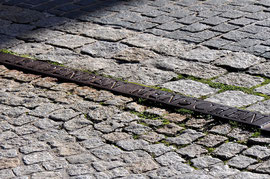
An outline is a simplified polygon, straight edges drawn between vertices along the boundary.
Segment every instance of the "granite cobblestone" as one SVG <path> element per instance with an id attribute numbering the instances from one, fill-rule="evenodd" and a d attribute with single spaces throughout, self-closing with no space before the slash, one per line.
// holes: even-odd
<path id="1" fill-rule="evenodd" d="M 94 1 L 94 5 L 87 0 L 77 1 L 70 0 L 56 1 L 0 1 L 0 22 L 3 26 L 0 31 L 0 49 L 7 49 L 22 55 L 26 55 L 43 60 L 66 65 L 73 68 L 94 72 L 142 84 L 165 87 L 169 84 L 190 80 L 190 87 L 184 90 L 175 85 L 170 90 L 197 97 L 209 95 L 208 100 L 239 107 L 248 106 L 247 109 L 269 114 L 268 85 L 269 32 L 270 4 L 264 0 L 237 1 L 190 0 L 112 1 Z M 203 116 L 192 116 L 179 114 L 166 109 L 155 110 L 137 103 L 134 99 L 118 96 L 112 93 L 60 82 L 55 79 L 42 77 L 11 70 L 0 66 L 0 84 L 5 87 L 0 90 L 1 115 L 0 128 L 0 178 L 113 178 L 117 177 L 130 178 L 180 178 L 194 178 L 198 177 L 213 178 L 269 178 L 269 149 L 264 146 L 269 144 L 268 137 L 254 137 L 250 129 L 232 126 L 228 123 L 221 124 L 215 120 L 210 120 Z M 130 110 L 142 113 L 157 114 L 159 119 L 140 119 Z M 242 89 L 249 90 L 249 94 L 234 90 L 218 93 L 227 86 L 238 86 Z M 222 82 L 224 87 L 211 88 Z M 209 92 L 198 95 L 202 88 Z M 224 165 L 224 159 L 230 160 Z M 265 95 L 256 96 L 258 92 Z"/>

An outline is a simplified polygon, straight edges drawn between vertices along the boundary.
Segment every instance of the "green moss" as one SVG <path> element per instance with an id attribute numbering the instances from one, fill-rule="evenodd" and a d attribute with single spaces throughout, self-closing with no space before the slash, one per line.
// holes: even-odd
<path id="1" fill-rule="evenodd" d="M 167 125 L 170 124 L 170 121 L 166 119 L 165 119 L 161 122 L 163 122 L 163 125 Z"/>
<path id="2" fill-rule="evenodd" d="M 253 137 L 259 137 L 261 135 L 261 131 L 257 131 L 253 133 L 252 136 Z"/>
<path id="3" fill-rule="evenodd" d="M 211 153 L 216 149 L 214 148 L 208 147 L 210 148 L 205 148 L 207 149 L 209 153 Z"/>
<path id="4" fill-rule="evenodd" d="M 30 55 L 23 54 L 19 54 L 6 49 L 0 49 L 0 52 L 13 55 L 25 58 L 29 58 L 35 60 L 35 58 L 30 56 Z"/>
<path id="5" fill-rule="evenodd" d="M 6 49 L 0 49 L 0 52 L 8 54 L 16 55 L 16 53 Z"/>
<path id="6" fill-rule="evenodd" d="M 140 136 L 138 135 L 133 135 L 133 139 L 139 139 Z"/>
<path id="7" fill-rule="evenodd" d="M 232 128 L 237 128 L 239 125 L 239 123 L 235 121 L 231 121 L 230 119 L 229 124 L 230 124 Z"/>
<path id="8" fill-rule="evenodd" d="M 188 114 L 194 114 L 194 111 L 188 110 L 189 109 L 180 108 L 182 109 L 177 109 L 176 111 L 181 114 L 185 114 L 183 115 Z"/>

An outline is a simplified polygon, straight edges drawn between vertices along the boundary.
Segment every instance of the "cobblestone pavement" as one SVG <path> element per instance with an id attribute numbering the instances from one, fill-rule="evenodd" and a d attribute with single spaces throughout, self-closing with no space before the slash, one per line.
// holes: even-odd
<path id="1" fill-rule="evenodd" d="M 82 179 L 95 178 L 128 178 L 132 179 L 155 178 L 195 178 L 216 179 L 220 178 L 233 179 L 270 179 L 270 151 L 268 147 L 270 143 L 269 137 L 260 134 L 254 130 L 248 130 L 231 123 L 205 116 L 181 114 L 173 110 L 147 104 L 143 102 L 138 103 L 134 99 L 113 94 L 107 91 L 93 89 L 89 87 L 60 82 L 52 78 L 23 73 L 15 70 L 10 70 L 0 65 L 0 84 L 7 87 L 0 89 L 0 118 L 0 179 L 17 178 L 23 179 L 62 178 Z"/>
<path id="2" fill-rule="evenodd" d="M 38 0 L 34 1 L 2 0 L 0 19 L 2 26 L 0 30 L 0 49 L 6 49 L 20 54 L 29 55 L 37 59 L 52 61 L 73 68 L 86 70 L 142 84 L 164 88 L 187 95 L 227 105 L 255 111 L 259 111 L 265 114 L 270 114 L 269 80 L 270 74 L 268 58 L 269 52 L 269 42 L 270 2 L 262 0 L 219 0 L 142 0 L 138 1 L 128 0 L 109 0 L 105 1 L 85 0 L 75 1 L 71 0 L 53 1 Z"/>
<path id="3" fill-rule="evenodd" d="M 270 114 L 270 65 L 269 61 L 270 3 L 266 0 L 108 0 L 0 0 L 0 49 L 6 49 L 15 53 L 65 66 L 72 68 L 85 70 L 112 77 L 168 90 L 222 104 L 260 112 L 266 114 Z M 206 116 L 183 114 L 179 111 L 121 96 L 117 96 L 109 92 L 60 82 L 55 79 L 37 76 L 7 69 L 1 65 L 0 72 L 0 107 L 0 178 L 139 178 L 248 178 L 253 179 L 270 178 L 270 163 L 269 136 L 263 135 L 260 132 L 232 122 L 226 122 Z"/>

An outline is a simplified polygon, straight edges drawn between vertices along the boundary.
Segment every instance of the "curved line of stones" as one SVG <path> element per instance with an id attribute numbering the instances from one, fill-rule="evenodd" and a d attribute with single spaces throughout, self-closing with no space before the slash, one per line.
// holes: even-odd
<path id="1" fill-rule="evenodd" d="M 205 101 L 194 98 L 184 96 L 151 88 L 125 82 L 92 74 L 55 65 L 49 63 L 16 56 L 10 54 L 0 53 L 0 63 L 13 67 L 36 73 L 42 74 L 48 76 L 59 78 L 63 80 L 71 81 L 79 84 L 88 85 L 103 89 L 135 97 L 138 97 L 153 101 L 159 102 L 167 105 L 186 109 L 211 115 L 225 119 L 244 123 L 252 125 L 260 128 L 266 131 L 270 131 L 270 116 L 261 114 L 257 112 L 253 112 L 239 109 L 227 106 Z"/>

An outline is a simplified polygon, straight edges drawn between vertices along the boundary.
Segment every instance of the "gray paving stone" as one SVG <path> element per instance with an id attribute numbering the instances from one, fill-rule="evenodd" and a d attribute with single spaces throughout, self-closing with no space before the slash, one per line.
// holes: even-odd
<path id="1" fill-rule="evenodd" d="M 270 139 L 266 137 L 262 137 L 264 136 L 261 137 L 249 138 L 248 142 L 249 142 L 253 144 L 261 145 L 270 144 Z"/>
<path id="2" fill-rule="evenodd" d="M 43 14 L 39 12 L 25 9 L 20 8 L 12 6 L 4 6 L 4 9 L 2 6 L 2 10 L 0 14 L 0 18 L 3 19 L 9 20 L 17 23 L 28 24 L 26 23 L 34 22 L 42 18 L 43 16 Z"/>
<path id="3" fill-rule="evenodd" d="M 252 76 L 247 74 L 239 73 L 234 73 L 234 72 L 220 77 L 212 81 L 215 82 L 221 83 L 225 84 L 235 86 L 245 87 L 250 88 L 254 86 L 258 85 L 264 82 L 264 79 L 260 77 Z M 258 87 L 255 91 L 257 91 Z"/>
<path id="4" fill-rule="evenodd" d="M 97 158 L 95 157 L 91 154 L 85 153 L 81 153 L 83 154 L 74 155 L 67 157 L 67 161 L 72 164 L 78 164 L 91 163 L 97 161 Z M 64 164 L 64 161 L 63 162 Z"/>
<path id="5" fill-rule="evenodd" d="M 213 121 L 214 120 L 207 120 L 203 118 L 193 118 L 189 119 L 186 123 L 186 126 L 194 128 L 200 131 L 202 131 L 203 128 L 207 126 L 209 126 L 207 125 Z"/>
<path id="6" fill-rule="evenodd" d="M 15 149 L 11 149 L 9 150 L 0 150 L 0 159 L 3 158 L 14 158 L 18 156 L 18 154 L 16 150 Z"/>
<path id="7" fill-rule="evenodd" d="M 246 94 L 244 92 L 240 91 L 227 91 L 213 96 L 210 97 L 205 100 L 208 101 L 225 105 L 235 107 L 241 107 L 256 103 L 257 102 L 261 101 L 265 98 L 258 96 Z"/>
<path id="8" fill-rule="evenodd" d="M 175 91 L 188 96 L 199 97 L 213 94 L 217 92 L 219 90 L 217 89 L 211 88 L 209 85 L 191 80 L 178 80 L 180 81 L 175 81 L 166 83 L 161 86 L 161 87 L 170 89 L 171 90 Z"/>
<path id="9" fill-rule="evenodd" d="M 230 142 L 223 144 L 217 148 L 216 149 L 214 152 L 214 154 L 220 157 L 225 158 L 227 159 L 232 157 L 244 150 L 247 149 L 247 146 L 241 144 Z"/>
<path id="10" fill-rule="evenodd" d="M 211 30 L 224 33 L 234 30 L 240 27 L 238 27 L 238 26 L 230 24 L 225 23 L 221 23 L 221 24 L 215 26 L 211 28 Z"/>
<path id="11" fill-rule="evenodd" d="M 258 92 L 268 95 L 270 95 L 270 85 L 268 84 L 257 88 L 255 88 L 255 91 Z"/>
<path id="12" fill-rule="evenodd" d="M 184 162 L 186 161 L 177 154 L 178 153 L 173 152 L 169 152 L 156 158 L 155 159 L 157 162 L 163 166 L 170 166 L 175 164 L 177 163 Z"/>
<path id="13" fill-rule="evenodd" d="M 269 175 L 265 174 L 260 174 L 248 172 L 241 172 L 229 178 L 234 179 L 250 179 L 255 178 L 266 179 L 270 177 Z"/>
<path id="14" fill-rule="evenodd" d="M 122 40 L 122 42 L 127 44 L 131 46 L 139 47 L 144 48 L 148 48 L 146 49 L 152 48 L 152 47 L 157 45 L 157 43 L 159 43 L 169 41 L 169 39 L 167 39 L 160 37 L 149 34 L 139 34 L 132 37 L 130 37 L 126 39 Z"/>
<path id="15" fill-rule="evenodd" d="M 155 67 L 170 71 L 174 71 L 175 73 L 182 74 L 190 75 L 195 77 L 207 79 L 222 75 L 222 74 L 226 73 L 226 70 L 221 68 L 217 67 L 207 64 L 201 63 L 189 62 L 175 58 L 164 58 L 160 59 L 156 59 L 155 61 L 151 62 L 149 62 L 155 66 Z"/>
<path id="16" fill-rule="evenodd" d="M 243 169 L 256 162 L 257 162 L 257 160 L 241 155 L 239 155 L 234 157 L 228 161 L 228 165 L 234 167 L 241 169 Z"/>
<path id="17" fill-rule="evenodd" d="M 143 149 L 149 153 L 149 154 L 157 157 L 173 150 L 174 148 L 170 146 L 170 147 L 165 146 L 165 145 L 161 143 L 159 144 L 155 144 L 144 146 Z"/>
<path id="18" fill-rule="evenodd" d="M 126 48 L 127 48 L 127 46 L 119 43 L 109 42 L 99 42 L 100 41 L 87 45 L 83 46 L 81 51 L 84 53 L 88 54 L 94 57 L 99 57 L 110 58 L 114 56 L 117 53 Z"/>
<path id="19" fill-rule="evenodd" d="M 149 144 L 148 142 L 143 140 L 138 140 L 130 139 L 128 140 L 121 140 L 116 143 L 116 145 L 124 149 L 124 150 L 131 151 L 135 150 L 142 149 Z"/>
<path id="20" fill-rule="evenodd" d="M 35 179 L 39 179 L 54 178 L 59 178 L 63 177 L 61 173 L 60 172 L 56 172 L 46 171 L 47 172 L 34 173 L 31 177 L 31 178 Z"/>
<path id="21" fill-rule="evenodd" d="M 200 46 L 196 48 L 189 51 L 185 51 L 181 53 L 180 58 L 182 58 L 188 60 L 197 61 L 207 63 L 217 60 L 220 56 L 224 55 L 222 51 L 215 50 L 211 50 L 205 47 Z"/>
<path id="22" fill-rule="evenodd" d="M 71 62 L 80 60 L 80 55 L 70 50 L 62 48 L 55 47 L 55 48 L 49 51 L 46 52 L 48 53 L 40 54 L 36 55 L 35 57 L 40 60 L 56 62 L 62 64 L 73 63 Z"/>
<path id="23" fill-rule="evenodd" d="M 227 165 L 221 164 L 217 164 L 219 165 L 212 166 L 209 172 L 210 175 L 215 177 L 218 178 L 216 177 L 223 178 L 228 178 L 234 176 L 239 173 L 239 170 L 231 168 Z"/>
<path id="24" fill-rule="evenodd" d="M 176 175 L 177 171 L 174 169 L 166 167 L 161 167 L 157 169 L 149 172 L 147 172 L 147 176 L 151 178 L 170 178 Z"/>
<path id="25" fill-rule="evenodd" d="M 33 42 L 40 42 L 47 41 L 49 39 L 63 35 L 65 34 L 62 32 L 52 30 L 48 29 L 42 28 L 40 29 L 34 30 L 30 33 L 27 33 L 27 32 L 18 36 L 20 38 L 26 41 Z"/>
<path id="26" fill-rule="evenodd" d="M 50 17 L 44 17 L 36 22 L 32 23 L 34 25 L 38 27 L 47 28 L 61 25 L 71 20 L 68 19 L 63 17 L 52 16 L 48 16 Z"/>
<path id="27" fill-rule="evenodd" d="M 93 38 L 101 40 L 112 41 L 118 41 L 128 37 L 129 36 L 131 36 L 135 34 L 134 32 L 124 29 L 115 29 L 110 27 L 106 27 L 100 26 L 99 27 L 91 29 L 92 28 L 83 31 L 83 35 Z"/>
<path id="28" fill-rule="evenodd" d="M 128 48 L 121 51 L 115 54 L 114 58 L 118 60 L 129 62 L 139 62 L 151 59 L 154 59 L 159 57 L 160 56 L 151 51 L 142 49 L 140 48 L 136 48 L 132 47 L 134 48 Z"/>
<path id="29" fill-rule="evenodd" d="M 65 168 L 68 164 L 68 162 L 64 159 L 58 159 L 56 160 L 46 161 L 42 163 L 42 166 L 47 170 L 52 171 L 54 170 L 61 169 Z"/>
<path id="30" fill-rule="evenodd" d="M 61 47 L 72 49 L 74 49 L 80 47 L 81 47 L 86 44 L 90 44 L 95 42 L 95 40 L 93 39 L 80 36 L 76 35 L 64 34 L 65 35 L 55 37 L 48 40 L 46 43 L 56 46 Z"/>
<path id="31" fill-rule="evenodd" d="M 151 128 L 140 124 L 132 123 L 130 125 L 124 128 L 125 131 L 130 132 L 134 134 L 139 135 L 145 134 L 145 133 L 150 131 L 152 130 Z"/>
<path id="32" fill-rule="evenodd" d="M 95 170 L 99 171 L 98 172 L 110 170 L 116 168 L 125 166 L 126 164 L 120 161 L 97 161 L 92 163 Z"/>
<path id="33" fill-rule="evenodd" d="M 270 63 L 268 62 L 264 63 L 258 64 L 250 68 L 248 71 L 250 74 L 262 75 L 263 76 L 270 77 L 269 72 L 269 67 Z"/>
<path id="34" fill-rule="evenodd" d="M 255 171 L 265 173 L 269 173 L 270 170 L 269 165 L 270 161 L 268 160 L 264 162 L 263 163 L 258 165 L 257 167 L 256 165 Z"/>
<path id="35" fill-rule="evenodd" d="M 114 146 L 108 145 L 108 144 L 91 150 L 91 153 L 97 157 L 101 159 L 108 160 L 113 157 L 117 155 L 119 155 L 123 153 L 123 151 L 118 148 Z"/>
<path id="36" fill-rule="evenodd" d="M 13 174 L 12 170 L 6 169 L 2 170 L 0 172 L 0 177 L 3 178 L 11 178 L 15 177 L 14 172 Z"/>
<path id="37" fill-rule="evenodd" d="M 226 137 L 218 135 L 208 134 L 208 135 L 201 139 L 197 142 L 195 143 L 208 147 L 214 147 L 226 141 L 227 139 Z"/>
<path id="38" fill-rule="evenodd" d="M 180 57 L 184 51 L 190 50 L 195 46 L 192 44 L 188 44 L 184 42 L 175 40 L 167 40 L 163 39 L 162 41 L 158 41 L 151 46 L 149 47 L 153 50 L 158 53 L 167 55 L 171 56 Z"/>
<path id="39" fill-rule="evenodd" d="M 54 159 L 52 155 L 48 152 L 34 152 L 36 153 L 29 154 L 24 156 L 23 159 L 23 160 L 27 165 L 32 164 L 33 164 L 46 161 L 51 160 L 53 160 Z"/>
<path id="40" fill-rule="evenodd" d="M 35 165 L 20 166 L 13 169 L 13 173 L 14 172 L 16 176 L 28 175 L 34 173 L 43 171 L 42 167 L 41 167 L 37 164 L 33 164 Z"/>
<path id="41" fill-rule="evenodd" d="M 124 64 L 120 65 L 116 65 L 118 66 L 111 65 L 110 67 L 103 70 L 100 72 L 106 75 L 110 75 L 115 77 L 117 78 L 121 78 L 129 81 L 143 84 L 148 85 L 156 85 L 164 83 L 169 81 L 178 75 L 174 74 L 176 73 L 161 70 L 151 67 L 143 67 L 139 65 L 135 64 Z"/>
<path id="42" fill-rule="evenodd" d="M 236 25 L 243 26 L 254 23 L 255 22 L 257 22 L 255 20 L 246 18 L 244 17 L 241 18 L 229 21 L 229 23 Z"/>
<path id="43" fill-rule="evenodd" d="M 243 70 L 260 63 L 265 61 L 264 59 L 257 57 L 253 55 L 241 52 L 237 52 L 235 53 L 229 53 L 222 58 L 221 58 L 214 62 L 216 63 L 214 64 L 218 65 L 233 68 L 241 70 Z"/>
<path id="44" fill-rule="evenodd" d="M 252 146 L 252 147 L 248 149 L 243 152 L 244 155 L 255 157 L 259 159 L 263 159 L 268 158 L 270 154 L 270 150 L 266 147 L 255 145 L 257 146 Z"/>
<path id="45" fill-rule="evenodd" d="M 174 21 L 170 21 L 172 22 L 167 22 L 162 24 L 156 27 L 163 30 L 172 31 L 182 28 L 184 25 L 181 24 Z"/>
<path id="46" fill-rule="evenodd" d="M 71 176 L 81 175 L 85 174 L 89 174 L 95 172 L 95 170 L 90 166 L 89 166 L 82 164 L 75 164 L 73 165 L 69 165 L 67 169 L 67 173 Z"/>
<path id="47" fill-rule="evenodd" d="M 208 150 L 203 147 L 200 145 L 194 144 L 190 144 L 192 145 L 189 145 L 185 147 L 178 149 L 176 152 L 184 156 L 187 156 L 191 158 L 198 157 L 199 157 L 204 154 L 208 153 Z"/>
<path id="48" fill-rule="evenodd" d="M 211 156 L 206 156 L 204 157 L 199 157 L 191 160 L 191 161 L 193 165 L 194 166 L 201 169 L 204 168 L 209 168 L 214 165 L 216 165 L 222 163 L 222 161 L 221 160 L 216 158 L 212 158 Z"/>
<path id="49" fill-rule="evenodd" d="M 24 24 L 10 24 L 12 25 L 7 25 L 2 27 L 0 30 L 0 34 L 4 34 L 6 35 L 16 37 L 14 36 L 19 36 L 25 33 L 30 33 L 28 32 L 32 30 L 36 27 L 35 26 Z"/>
<path id="50" fill-rule="evenodd" d="M 87 119 L 86 119 L 84 115 L 79 115 L 81 116 L 78 116 L 64 123 L 63 127 L 67 130 L 69 131 L 73 131 L 87 126 L 93 123 Z"/>
<path id="51" fill-rule="evenodd" d="M 255 104 L 248 107 L 247 110 L 256 111 L 260 112 L 264 114 L 270 114 L 269 105 L 270 107 L 270 100 L 265 100 L 267 101 L 260 102 Z"/>
<path id="52" fill-rule="evenodd" d="M 170 124 L 167 124 L 162 127 L 157 129 L 156 131 L 159 133 L 164 134 L 168 136 L 173 136 L 175 135 L 184 129 L 184 128 L 179 126 L 179 125 L 172 123 L 168 123 Z"/>
<path id="53" fill-rule="evenodd" d="M 138 174 L 153 170 L 158 168 L 159 166 L 154 160 L 150 158 L 145 158 L 147 159 L 141 160 L 142 161 L 132 163 L 129 168 L 133 173 Z"/>
<path id="54" fill-rule="evenodd" d="M 49 117 L 50 118 L 56 121 L 67 121 L 79 115 L 80 113 L 73 111 L 75 110 L 69 109 L 62 109 L 58 110 L 50 114 Z"/>
<path id="55" fill-rule="evenodd" d="M 182 134 L 176 137 L 169 137 L 165 140 L 168 142 L 173 144 L 182 145 L 190 144 L 191 143 L 199 138 L 204 136 L 205 134 L 196 131 L 191 129 L 186 129 Z"/>
<path id="56" fill-rule="evenodd" d="M 22 41 L 6 35 L 0 35 L 1 42 L 0 45 L 0 49 L 7 49 L 9 48 L 20 44 L 24 42 Z M 0 22 L 1 24 L 1 20 Z"/>
<path id="57" fill-rule="evenodd" d="M 196 32 L 200 32 L 210 28 L 209 26 L 201 23 L 196 23 L 186 26 L 182 27 L 181 30 L 189 31 L 190 32 L 194 32 L 192 33 Z"/>
<path id="58" fill-rule="evenodd" d="M 108 133 L 116 131 L 116 130 L 121 128 L 125 126 L 125 125 L 120 122 L 116 121 L 104 121 L 102 122 L 94 125 L 94 127 L 95 129 L 101 131 L 103 133 Z"/>
<path id="59" fill-rule="evenodd" d="M 21 135 L 23 135 L 35 133 L 39 131 L 39 129 L 34 126 L 30 125 L 26 125 L 19 127 L 15 128 L 15 130 L 16 134 Z"/>
<path id="60" fill-rule="evenodd" d="M 20 152 L 24 154 L 28 154 L 34 152 L 39 152 L 44 151 L 50 149 L 49 147 L 46 143 L 42 142 L 35 142 L 35 143 L 25 146 L 24 146 L 20 148 Z"/>

